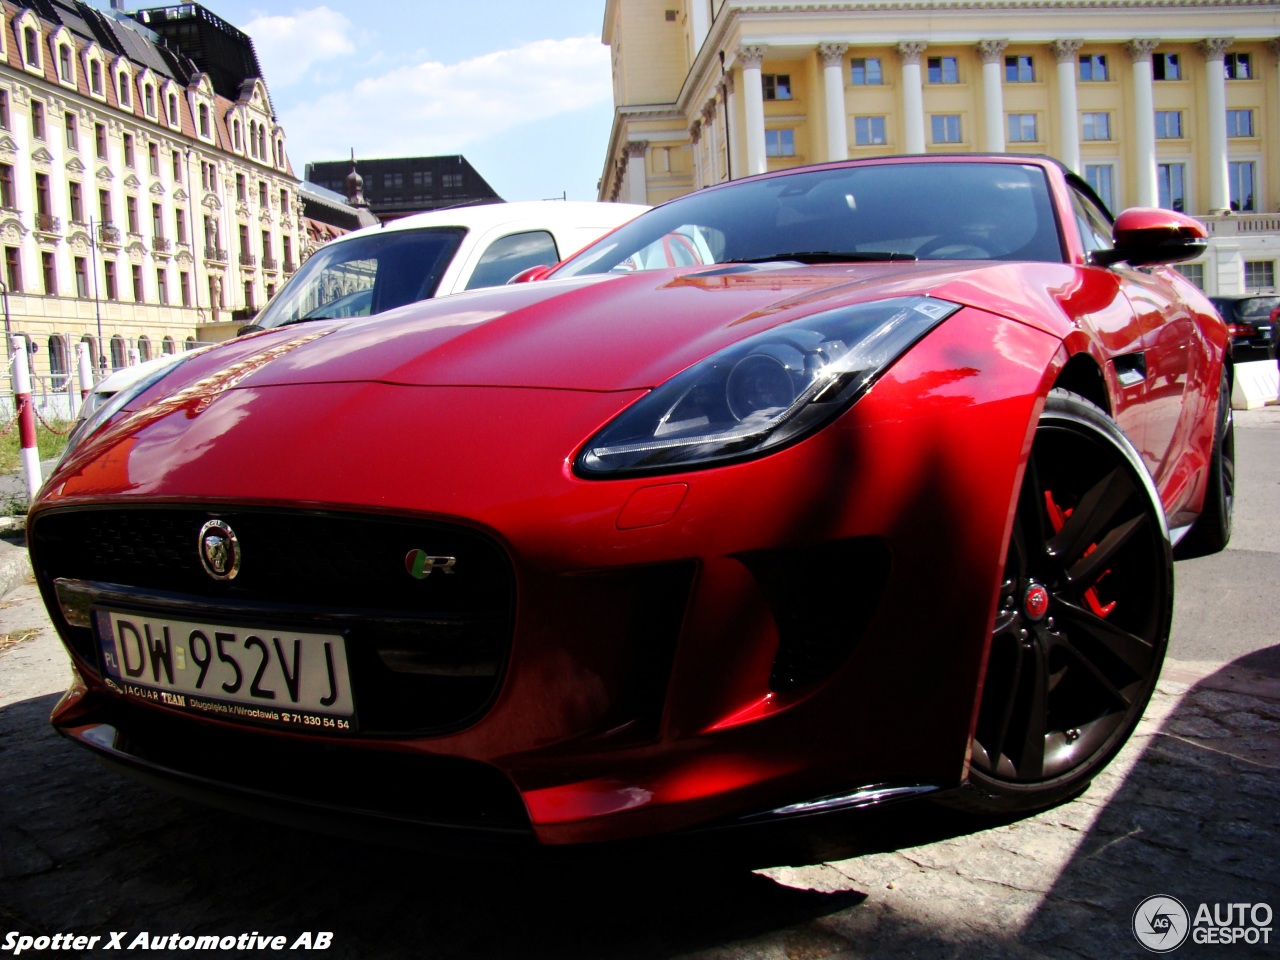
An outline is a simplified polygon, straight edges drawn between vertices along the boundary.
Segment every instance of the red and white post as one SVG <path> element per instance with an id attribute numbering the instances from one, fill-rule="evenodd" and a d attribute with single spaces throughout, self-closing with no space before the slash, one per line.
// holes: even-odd
<path id="1" fill-rule="evenodd" d="M 82 341 L 77 344 L 77 366 L 81 400 L 85 398 L 92 389 L 94 383 L 89 343 Z"/>
<path id="2" fill-rule="evenodd" d="M 11 342 L 12 377 L 21 446 L 21 456 L 30 496 L 34 497 L 43 482 L 37 443 L 35 412 L 31 394 L 31 377 L 26 337 L 14 335 Z"/>

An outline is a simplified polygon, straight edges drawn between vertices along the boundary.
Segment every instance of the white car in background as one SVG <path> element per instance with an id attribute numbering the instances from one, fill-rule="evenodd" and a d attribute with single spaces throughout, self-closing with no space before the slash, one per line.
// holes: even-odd
<path id="1" fill-rule="evenodd" d="M 459 207 L 412 215 L 345 234 L 319 248 L 252 321 L 237 332 L 242 333 L 320 319 L 374 315 L 416 301 L 484 287 L 499 286 L 533 267 L 554 265 L 649 208 L 642 205 L 577 201 L 525 201 Z M 82 421 L 120 392 L 152 380 L 186 354 L 167 355 L 117 370 L 98 383 L 86 397 L 78 416 Z"/>

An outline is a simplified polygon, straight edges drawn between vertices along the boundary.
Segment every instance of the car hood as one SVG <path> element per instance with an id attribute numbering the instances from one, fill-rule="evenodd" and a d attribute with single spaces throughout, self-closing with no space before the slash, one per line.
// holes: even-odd
<path id="1" fill-rule="evenodd" d="M 441 298 L 356 321 L 315 322 L 252 335 L 183 366 L 184 375 L 164 381 L 167 391 L 224 369 L 224 388 L 316 383 L 373 382 L 419 386 L 481 386 L 610 391 L 650 388 L 721 348 L 781 323 L 856 302 L 925 293 L 963 302 L 1000 303 L 999 290 L 1015 293 L 1020 285 L 1009 277 L 1010 264 L 905 263 L 816 267 L 796 265 L 728 266 L 546 281 Z"/>

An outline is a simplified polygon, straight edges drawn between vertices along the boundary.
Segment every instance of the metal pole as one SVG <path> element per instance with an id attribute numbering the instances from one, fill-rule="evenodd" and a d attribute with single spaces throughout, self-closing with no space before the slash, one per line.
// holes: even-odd
<path id="1" fill-rule="evenodd" d="M 103 336 L 100 306 L 97 260 L 96 256 L 97 246 L 97 230 L 92 214 L 89 223 L 95 312 L 97 335 L 97 347 L 99 362 L 100 379 L 107 375 L 105 354 L 103 348 Z"/>

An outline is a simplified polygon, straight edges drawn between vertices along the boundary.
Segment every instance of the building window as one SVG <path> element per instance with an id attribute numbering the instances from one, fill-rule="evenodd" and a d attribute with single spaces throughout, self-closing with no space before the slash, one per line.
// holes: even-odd
<path id="1" fill-rule="evenodd" d="M 1252 212 L 1256 211 L 1255 198 L 1256 164 L 1252 161 L 1233 161 L 1228 163 L 1230 203 L 1231 210 L 1239 212 Z"/>
<path id="2" fill-rule="evenodd" d="M 50 371 L 53 380 L 52 387 L 56 390 L 66 389 L 68 376 L 67 357 L 67 347 L 62 335 L 54 334 L 47 339 L 47 345 L 49 356 Z"/>
<path id="3" fill-rule="evenodd" d="M 796 153 L 795 149 L 794 130 L 790 129 L 765 130 L 766 157 L 794 157 Z"/>
<path id="4" fill-rule="evenodd" d="M 23 33 L 25 65 L 35 67 L 40 66 L 39 51 L 39 33 L 35 28 L 28 26 L 23 28 Z"/>
<path id="5" fill-rule="evenodd" d="M 132 169 L 135 165 L 135 159 L 134 136 L 125 132 L 122 136 L 122 144 L 123 158 L 125 167 Z"/>
<path id="6" fill-rule="evenodd" d="M 1105 141 L 1110 140 L 1110 114 L 1106 112 L 1087 112 L 1082 114 L 1082 139 L 1086 141 Z"/>
<path id="7" fill-rule="evenodd" d="M 88 261 L 83 257 L 78 256 L 73 258 L 73 265 L 76 285 L 77 297 L 81 299 L 86 299 L 90 296 L 88 276 Z"/>
<path id="8" fill-rule="evenodd" d="M 860 146 L 881 145 L 887 143 L 886 130 L 886 116 L 861 116 L 854 118 L 855 144 Z"/>
<path id="9" fill-rule="evenodd" d="M 14 183 L 14 167 L 9 164 L 0 164 L 0 207 L 7 209 L 15 209 Z"/>
<path id="10" fill-rule="evenodd" d="M 113 222 L 110 191 L 106 189 L 99 189 L 99 219 L 102 224 L 109 225 Z"/>
<path id="11" fill-rule="evenodd" d="M 236 200 L 242 202 L 247 202 L 247 184 L 244 174 L 238 173 L 235 176 L 236 192 Z"/>
<path id="12" fill-rule="evenodd" d="M 170 125 L 175 127 L 179 122 L 178 98 L 175 94 L 171 93 L 167 96 L 168 108 L 168 113 L 167 118 Z"/>
<path id="13" fill-rule="evenodd" d="M 287 235 L 282 237 L 282 250 L 284 261 L 284 269 L 291 272 L 294 268 L 292 260 L 292 254 L 291 237 Z"/>
<path id="14" fill-rule="evenodd" d="M 1252 78 L 1250 53 L 1227 53 L 1224 57 L 1224 68 L 1227 80 L 1246 80 Z"/>
<path id="15" fill-rule="evenodd" d="M 1008 134 L 1008 141 L 1015 143 L 1038 142 L 1037 117 L 1033 112 L 1023 114 L 1009 114 L 1007 118 Z"/>
<path id="16" fill-rule="evenodd" d="M 132 234 L 140 234 L 139 223 L 137 198 L 129 194 L 126 198 L 126 227 L 128 232 Z"/>
<path id="17" fill-rule="evenodd" d="M 144 97 L 144 112 L 149 117 L 155 117 L 156 113 L 155 106 L 154 88 L 149 83 L 143 87 Z"/>
<path id="18" fill-rule="evenodd" d="M 38 229 L 48 229 L 47 225 L 52 215 L 50 189 L 50 180 L 49 175 L 42 173 L 35 173 L 35 197 Z"/>
<path id="19" fill-rule="evenodd" d="M 153 142 L 148 144 L 148 152 L 149 170 L 152 176 L 159 177 L 159 145 Z"/>
<path id="20" fill-rule="evenodd" d="M 116 263 L 111 260 L 105 260 L 103 264 L 104 274 L 104 295 L 107 300 L 114 300 L 118 299 L 118 291 L 116 269 Z"/>
<path id="21" fill-rule="evenodd" d="M 127 72 L 123 71 L 117 75 L 118 100 L 121 106 L 126 108 L 131 107 L 131 77 Z"/>
<path id="22" fill-rule="evenodd" d="M 188 351 L 196 349 L 197 342 L 194 336 L 188 336 L 184 341 L 184 350 Z"/>
<path id="23" fill-rule="evenodd" d="M 176 346 L 175 342 L 171 336 L 166 335 L 162 340 L 161 349 L 163 355 L 174 355 L 176 352 Z"/>
<path id="24" fill-rule="evenodd" d="M 59 79 L 65 82 L 70 82 L 73 80 L 71 67 L 71 60 L 70 49 L 67 44 L 58 44 L 58 57 Z"/>
<path id="25" fill-rule="evenodd" d="M 1157 53 L 1152 56 L 1152 67 L 1153 79 L 1157 81 L 1173 81 L 1181 79 L 1179 55 L 1171 53 Z"/>
<path id="26" fill-rule="evenodd" d="M 162 207 L 160 203 L 152 203 L 152 234 L 154 238 L 159 239 L 163 238 L 164 234 L 163 228 Z"/>
<path id="27" fill-rule="evenodd" d="M 0 129 L 11 130 L 10 108 L 9 95 L 7 90 L 0 90 Z"/>
<path id="28" fill-rule="evenodd" d="M 191 307 L 191 287 L 190 274 L 182 270 L 179 274 L 181 304 L 185 307 Z M 168 352 L 173 353 L 172 348 Z"/>
<path id="29" fill-rule="evenodd" d="M 1202 291 L 1204 290 L 1204 264 L 1198 263 L 1183 263 L 1174 265 L 1174 269 L 1181 274 L 1190 282 Z"/>
<path id="30" fill-rule="evenodd" d="M 57 293 L 57 282 L 54 255 L 49 251 L 41 251 L 40 255 L 41 261 L 41 269 L 45 294 L 54 297 Z"/>
<path id="31" fill-rule="evenodd" d="M 927 75 L 929 84 L 959 84 L 958 69 L 958 62 L 956 57 L 930 57 L 927 61 Z"/>
<path id="32" fill-rule="evenodd" d="M 1186 207 L 1185 187 L 1186 175 L 1185 163 L 1160 163 L 1157 168 L 1159 203 L 1160 207 L 1177 211 L 1185 211 Z"/>
<path id="33" fill-rule="evenodd" d="M 175 238 L 178 243 L 185 243 L 189 242 L 188 240 L 185 210 L 181 208 L 175 208 Z"/>
<path id="34" fill-rule="evenodd" d="M 113 370 L 118 370 L 123 368 L 127 364 L 125 342 L 121 336 L 117 334 L 112 336 L 110 340 L 110 348 L 111 362 Z"/>
<path id="35" fill-rule="evenodd" d="M 1034 62 L 1032 56 L 1027 55 L 1005 56 L 1005 81 L 1009 83 L 1029 83 L 1035 81 Z"/>
<path id="36" fill-rule="evenodd" d="M 1183 137 L 1182 126 L 1182 112 L 1177 110 L 1157 111 L 1155 115 L 1155 130 L 1157 139 L 1179 139 Z"/>
<path id="37" fill-rule="evenodd" d="M 174 183 L 182 183 L 182 163 L 180 151 L 174 150 L 171 155 L 172 174 Z"/>
<path id="38" fill-rule="evenodd" d="M 168 305 L 167 273 L 164 268 L 158 268 L 156 272 L 157 294 L 158 300 L 161 305 Z"/>
<path id="39" fill-rule="evenodd" d="M 934 144 L 955 143 L 962 143 L 961 120 L 960 115 L 950 114 L 936 114 L 931 116 L 932 138 Z"/>
<path id="40" fill-rule="evenodd" d="M 252 312 L 256 310 L 254 295 L 254 289 L 252 280 L 246 280 L 244 283 L 244 295 L 245 309 Z"/>
<path id="41" fill-rule="evenodd" d="M 101 160 L 105 160 L 107 152 L 107 139 L 106 128 L 104 124 L 99 122 L 94 124 L 95 150 L 96 157 Z"/>
<path id="42" fill-rule="evenodd" d="M 131 267 L 131 273 L 133 296 L 134 300 L 140 303 L 144 301 L 144 290 L 141 264 L 133 264 Z"/>
<path id="43" fill-rule="evenodd" d="M 282 216 L 288 214 L 289 196 L 288 189 L 281 188 L 279 194 L 279 210 Z"/>
<path id="44" fill-rule="evenodd" d="M 259 181 L 258 188 L 258 201 L 260 209 L 265 211 L 269 207 L 268 192 L 268 184 L 264 181 Z"/>
<path id="45" fill-rule="evenodd" d="M 790 74 L 764 74 L 762 78 L 763 90 L 763 96 L 766 101 L 775 100 L 792 100 Z"/>
<path id="46" fill-rule="evenodd" d="M 1244 279 L 1246 290 L 1250 292 L 1255 292 L 1274 289 L 1275 283 L 1275 261 L 1245 261 L 1244 266 Z"/>
<path id="47" fill-rule="evenodd" d="M 880 58 L 854 58 L 851 62 L 851 85 L 882 85 L 884 81 Z"/>
<path id="48" fill-rule="evenodd" d="M 198 130 L 201 137 L 206 139 L 210 138 L 210 112 L 208 106 L 204 104 L 200 104 L 198 110 Z"/>
<path id="49" fill-rule="evenodd" d="M 39 101 L 33 99 L 31 103 L 31 120 L 32 134 L 33 138 L 44 141 L 46 137 L 44 105 Z"/>
<path id="50" fill-rule="evenodd" d="M 73 223 L 85 223 L 83 208 L 82 187 L 80 183 L 75 181 L 68 181 L 69 217 Z"/>
<path id="51" fill-rule="evenodd" d="M 1238 110 L 1228 110 L 1226 114 L 1226 122 L 1227 136 L 1237 138 L 1254 136 L 1253 119 L 1253 111 L 1249 109 L 1242 109 Z"/>
<path id="52" fill-rule="evenodd" d="M 100 62 L 96 60 L 91 60 L 89 75 L 91 93 L 99 96 L 103 96 L 103 83 L 102 66 Z"/>
<path id="53" fill-rule="evenodd" d="M 1114 167 L 1109 164 L 1085 164 L 1085 179 L 1108 209 L 1114 209 Z"/>
<path id="54" fill-rule="evenodd" d="M 78 122 L 76 116 L 72 111 L 64 112 L 65 140 L 67 150 L 78 151 Z"/>
<path id="55" fill-rule="evenodd" d="M 22 279 L 19 247 L 6 246 L 4 250 L 5 254 L 5 277 L 9 293 L 21 292 L 22 288 Z"/>

